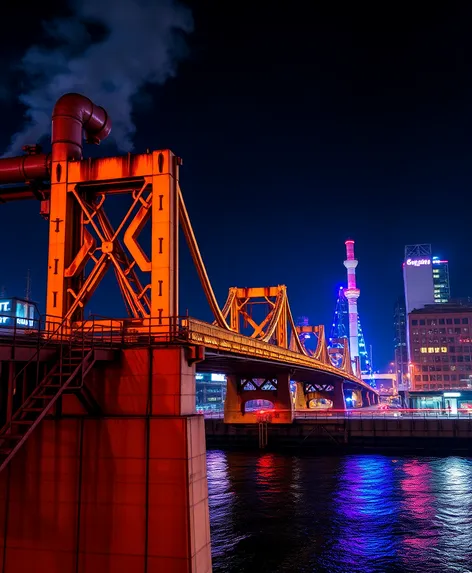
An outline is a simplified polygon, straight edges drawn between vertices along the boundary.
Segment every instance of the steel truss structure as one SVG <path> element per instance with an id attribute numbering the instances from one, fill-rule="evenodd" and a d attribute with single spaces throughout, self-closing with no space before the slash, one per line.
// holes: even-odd
<path id="1" fill-rule="evenodd" d="M 292 361 L 323 368 L 342 377 L 354 378 L 347 350 L 338 368 L 333 365 L 322 326 L 306 327 L 318 337 L 318 345 L 314 352 L 306 350 L 295 325 L 284 285 L 256 288 L 230 288 L 224 308 L 219 307 L 201 256 L 179 184 L 179 171 L 182 161 L 169 150 L 159 150 L 143 154 L 82 160 L 80 122 L 92 141 L 107 136 L 111 127 L 105 111 L 78 94 L 68 94 L 56 104 L 53 127 L 53 151 L 51 157 L 35 152 L 23 158 L 14 158 L 0 170 L 0 183 L 24 182 L 22 189 L 0 189 L 0 202 L 18 199 L 41 199 L 41 211 L 49 223 L 48 264 L 46 312 L 52 333 L 70 332 L 78 328 L 86 328 L 84 310 L 108 271 L 113 270 L 135 332 L 153 332 L 174 338 L 179 315 L 179 269 L 178 252 L 179 224 L 182 229 L 214 318 L 213 326 L 192 320 L 192 336 L 198 329 L 203 344 L 212 346 L 214 340 L 227 340 L 228 346 L 249 348 L 260 353 L 264 344 L 278 347 L 287 362 Z M 117 196 L 129 196 L 128 207 L 114 226 L 107 212 Z M 268 311 L 261 320 L 255 319 L 251 308 L 262 302 L 268 306 Z M 147 249 L 141 243 L 145 226 L 149 226 L 150 244 Z M 34 180 L 43 179 L 40 194 Z M 117 320 L 121 328 L 125 322 Z M 49 177 L 49 185 L 43 182 Z M 67 132 L 67 138 L 60 136 Z"/>

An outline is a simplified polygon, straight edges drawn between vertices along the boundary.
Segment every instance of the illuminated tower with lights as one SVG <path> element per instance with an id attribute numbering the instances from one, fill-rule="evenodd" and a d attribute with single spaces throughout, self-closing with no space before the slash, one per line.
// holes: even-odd
<path id="1" fill-rule="evenodd" d="M 349 307 L 348 300 L 345 295 L 345 289 L 341 286 L 339 288 L 334 317 L 329 339 L 329 345 L 331 348 L 342 347 L 341 339 L 349 337 Z M 359 316 L 357 314 L 357 328 L 358 350 L 362 374 L 372 374 L 372 366 L 367 349 Z"/>
<path id="2" fill-rule="evenodd" d="M 359 356 L 358 317 L 357 304 L 357 300 L 360 294 L 360 290 L 356 286 L 356 269 L 358 262 L 354 254 L 354 241 L 349 239 L 345 242 L 346 248 L 346 259 L 343 263 L 347 270 L 347 289 L 344 290 L 344 296 L 346 297 L 348 304 L 349 330 L 349 348 L 352 361 L 355 364 Z"/>

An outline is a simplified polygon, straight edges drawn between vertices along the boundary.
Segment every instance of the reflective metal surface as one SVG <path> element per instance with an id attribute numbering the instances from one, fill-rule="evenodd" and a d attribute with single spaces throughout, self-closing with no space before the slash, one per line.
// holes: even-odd
<path id="1" fill-rule="evenodd" d="M 374 455 L 351 455 L 322 457 L 213 451 L 207 452 L 214 573 L 391 573 L 472 572 L 472 460 L 459 457 L 432 458 Z"/>

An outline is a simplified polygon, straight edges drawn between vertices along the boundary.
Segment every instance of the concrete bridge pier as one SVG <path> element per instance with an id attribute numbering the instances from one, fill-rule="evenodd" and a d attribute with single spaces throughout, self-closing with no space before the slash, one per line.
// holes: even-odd
<path id="1" fill-rule="evenodd" d="M 365 407 L 369 407 L 371 404 L 371 395 L 372 393 L 365 389 L 364 388 L 361 392 L 362 396 L 362 406 Z"/>
<path id="2" fill-rule="evenodd" d="M 0 571 L 7 573 L 28 571 L 40 573 L 162 573 L 211 573 L 211 561 L 204 418 L 195 414 L 195 366 L 186 348 L 176 346 L 167 348 L 134 348 L 121 351 L 119 360 L 93 369 L 85 383 L 102 411 L 91 418 L 72 393 L 63 397 L 62 416 L 46 418 L 33 433 L 0 477 Z"/>
<path id="3" fill-rule="evenodd" d="M 246 404 L 251 401 L 256 400 L 270 401 L 274 407 L 274 413 L 268 411 L 271 423 L 287 424 L 293 422 L 293 406 L 290 391 L 290 374 L 282 373 L 274 377 L 265 378 L 245 377 L 238 375 L 227 375 L 227 389 L 224 407 L 224 423 L 240 424 L 256 423 L 260 420 L 257 412 L 246 412 Z"/>
<path id="4" fill-rule="evenodd" d="M 307 397 L 305 393 L 305 386 L 303 382 L 296 382 L 295 396 L 295 400 L 294 407 L 296 411 L 305 411 L 309 410 L 307 401 Z"/>
<path id="5" fill-rule="evenodd" d="M 346 404 L 344 392 L 344 383 L 342 379 L 335 380 L 332 396 L 333 396 L 333 410 L 346 410 Z"/>

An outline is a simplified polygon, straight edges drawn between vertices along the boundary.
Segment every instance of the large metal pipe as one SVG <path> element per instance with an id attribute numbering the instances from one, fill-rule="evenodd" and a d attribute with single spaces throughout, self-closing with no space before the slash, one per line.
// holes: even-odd
<path id="1" fill-rule="evenodd" d="M 0 159 L 0 184 L 18 183 L 22 182 L 47 179 L 49 175 L 50 159 L 50 154 L 37 154 L 33 155 L 26 155 L 18 157 L 6 158 Z"/>
<path id="2" fill-rule="evenodd" d="M 52 161 L 77 160 L 82 159 L 82 143 L 84 131 L 88 143 L 98 144 L 108 136 L 111 130 L 111 122 L 105 110 L 101 107 L 96 105 L 88 98 L 80 94 L 70 93 L 64 95 L 57 101 L 52 114 Z"/>
<path id="3" fill-rule="evenodd" d="M 0 184 L 17 183 L 36 180 L 44 180 L 49 178 L 51 161 L 82 160 L 82 143 L 84 132 L 88 143 L 98 144 L 108 136 L 111 130 L 111 122 L 105 110 L 83 95 L 70 93 L 62 96 L 55 104 L 52 117 L 52 154 L 36 154 L 0 159 Z"/>

